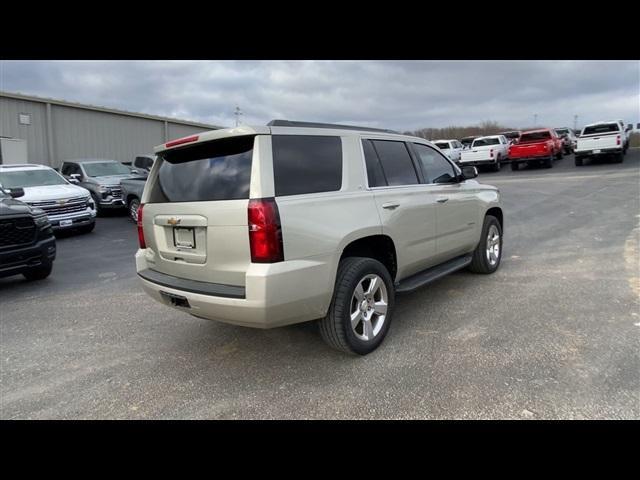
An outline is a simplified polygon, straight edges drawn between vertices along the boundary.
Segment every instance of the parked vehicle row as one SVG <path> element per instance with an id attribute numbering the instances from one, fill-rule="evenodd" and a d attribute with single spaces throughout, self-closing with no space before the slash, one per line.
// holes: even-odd
<path id="1" fill-rule="evenodd" d="M 502 163 L 510 163 L 512 170 L 517 171 L 522 164 L 543 166 L 551 169 L 554 160 L 560 159 L 566 154 L 575 153 L 575 166 L 582 166 L 585 159 L 601 155 L 613 156 L 616 162 L 622 162 L 628 148 L 630 134 L 633 127 L 630 123 L 627 127 L 622 120 L 600 122 L 585 126 L 577 136 L 575 130 L 568 127 L 548 128 L 541 128 L 524 131 L 514 130 L 495 135 L 463 137 L 460 141 L 454 139 L 437 140 L 433 143 L 451 159 L 459 165 L 490 166 L 492 170 L 499 171 Z"/>

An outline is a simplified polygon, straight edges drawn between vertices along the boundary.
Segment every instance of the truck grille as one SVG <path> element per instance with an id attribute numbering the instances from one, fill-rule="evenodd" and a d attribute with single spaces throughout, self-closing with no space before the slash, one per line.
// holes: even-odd
<path id="1" fill-rule="evenodd" d="M 73 213 L 85 211 L 86 207 L 86 203 L 87 199 L 84 197 L 75 197 L 61 201 L 55 200 L 49 201 L 33 202 L 29 202 L 30 205 L 34 207 L 40 208 L 45 211 L 49 215 L 56 215 Z"/>
<path id="2" fill-rule="evenodd" d="M 122 196 L 122 188 L 119 186 L 114 186 L 112 187 L 111 188 L 110 186 L 112 194 L 111 192 L 112 197 L 117 198 L 121 198 Z"/>
<path id="3" fill-rule="evenodd" d="M 18 218 L 0 220 L 0 247 L 15 246 L 33 243 L 36 233 L 36 228 L 33 219 L 29 217 L 24 217 Z"/>

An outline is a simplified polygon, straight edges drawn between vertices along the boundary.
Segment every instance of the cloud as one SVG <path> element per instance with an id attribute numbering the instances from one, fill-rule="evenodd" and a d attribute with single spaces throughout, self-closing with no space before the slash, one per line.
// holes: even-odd
<path id="1" fill-rule="evenodd" d="M 531 125 L 535 113 L 539 123 L 551 126 L 573 125 L 573 115 L 579 115 L 579 125 L 602 119 L 620 118 L 633 123 L 640 122 L 640 62 L 636 61 L 0 61 L 0 89 L 154 114 L 170 116 L 226 126 L 234 125 L 233 111 L 238 104 L 244 113 L 243 124 L 263 124 L 274 118 L 356 124 L 404 130 L 453 125 L 473 125 L 485 120 L 496 121 L 506 126 L 519 127 Z"/>

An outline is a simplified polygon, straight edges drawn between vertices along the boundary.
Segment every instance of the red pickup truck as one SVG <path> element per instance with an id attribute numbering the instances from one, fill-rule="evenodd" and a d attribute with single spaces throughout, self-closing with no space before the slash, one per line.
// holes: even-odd
<path id="1" fill-rule="evenodd" d="M 547 168 L 552 168 L 554 159 L 561 159 L 563 154 L 563 145 L 562 140 L 553 129 L 537 129 L 523 132 L 516 144 L 510 146 L 509 151 L 509 157 L 512 171 L 518 170 L 520 163 L 544 165 Z"/>

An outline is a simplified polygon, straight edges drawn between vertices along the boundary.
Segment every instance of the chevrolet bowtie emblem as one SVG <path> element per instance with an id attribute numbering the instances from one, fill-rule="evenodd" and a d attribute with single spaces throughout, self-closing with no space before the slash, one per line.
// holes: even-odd
<path id="1" fill-rule="evenodd" d="M 68 202 L 66 201 L 68 200 L 62 199 L 64 200 L 57 200 L 57 204 L 62 205 Z"/>
<path id="2" fill-rule="evenodd" d="M 180 224 L 181 220 L 181 218 L 171 217 L 173 218 L 168 219 L 167 223 L 170 225 L 176 225 Z"/>

